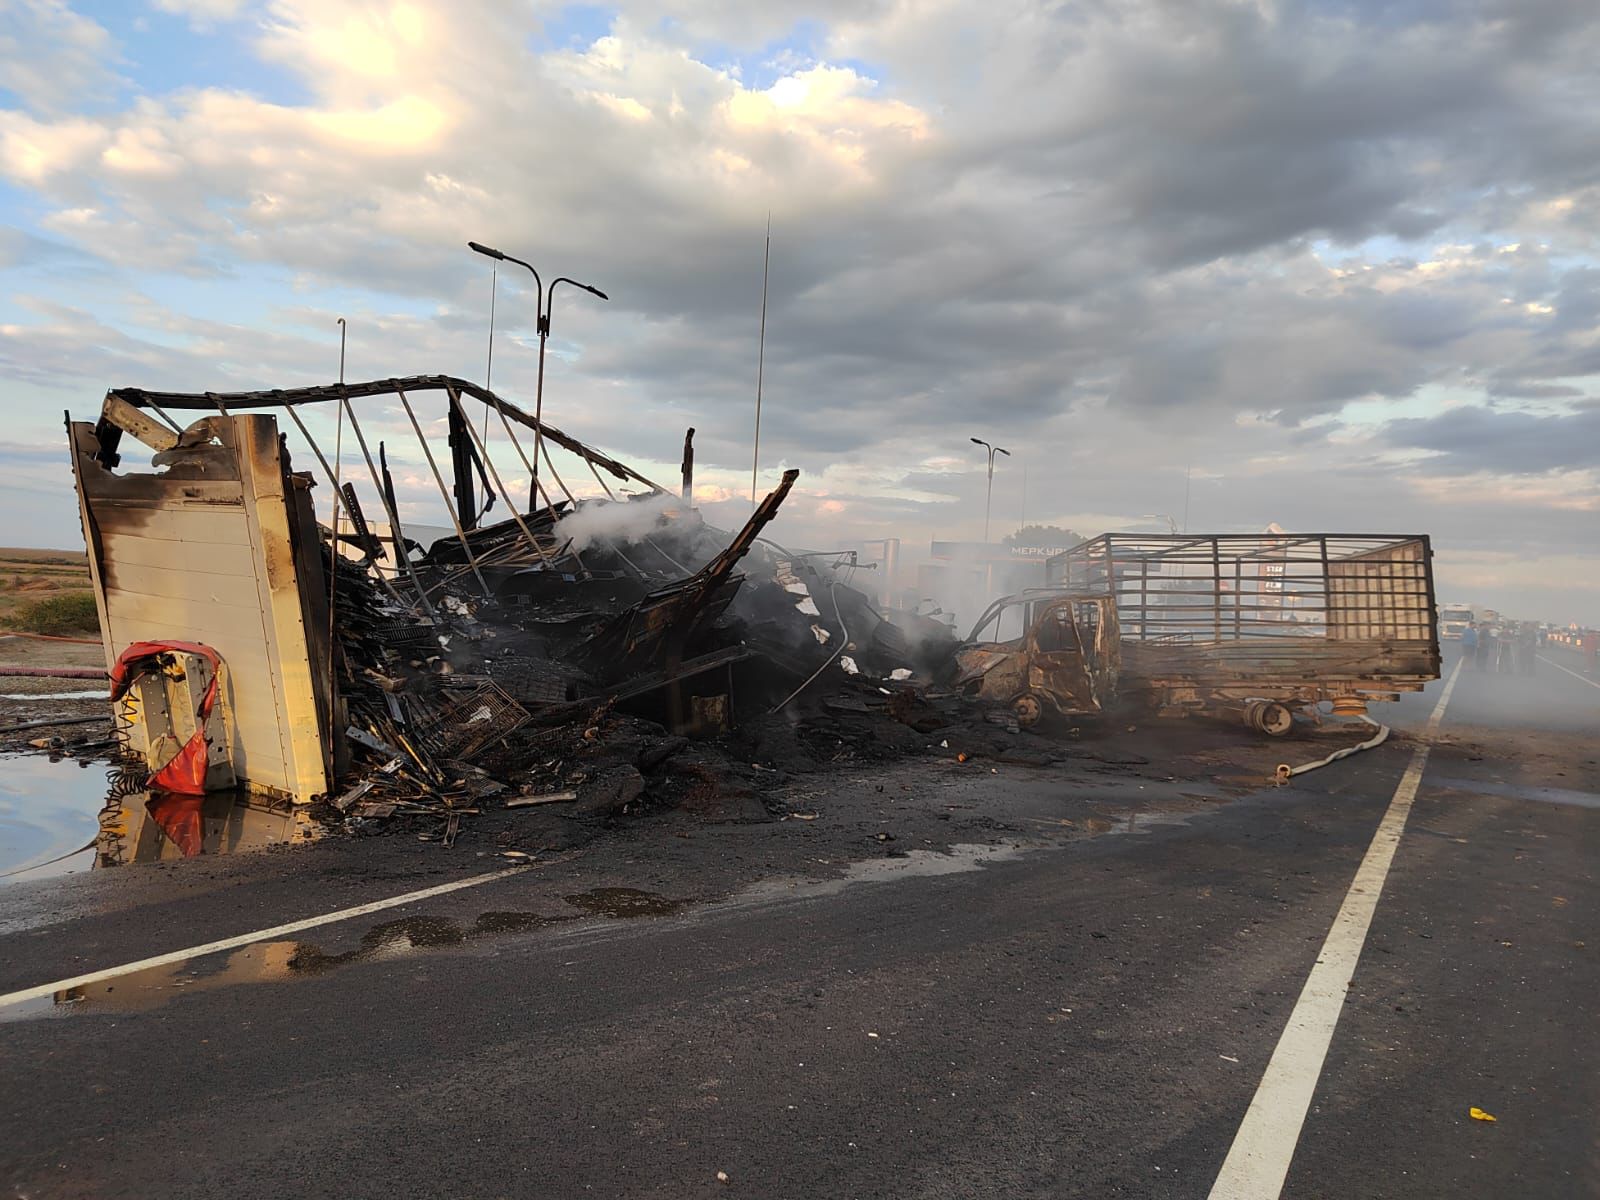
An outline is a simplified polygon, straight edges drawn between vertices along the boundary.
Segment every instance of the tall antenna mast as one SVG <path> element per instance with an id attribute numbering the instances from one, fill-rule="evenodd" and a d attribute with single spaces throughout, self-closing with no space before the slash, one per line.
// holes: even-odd
<path id="1" fill-rule="evenodd" d="M 764 371 L 764 345 L 770 260 L 771 226 L 769 209 L 767 216 L 766 238 L 764 251 L 763 278 L 758 356 L 758 375 L 756 399 L 754 442 L 753 452 L 751 499 L 752 505 L 756 505 L 759 452 L 760 425 Z"/>

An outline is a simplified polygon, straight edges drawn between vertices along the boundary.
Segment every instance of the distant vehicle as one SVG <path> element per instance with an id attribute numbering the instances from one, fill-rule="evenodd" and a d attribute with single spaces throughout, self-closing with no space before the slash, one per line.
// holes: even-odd
<path id="1" fill-rule="evenodd" d="M 1460 640 L 1468 627 L 1475 623 L 1477 619 L 1473 610 L 1461 605 L 1440 606 L 1438 618 L 1438 637 L 1442 640 Z"/>

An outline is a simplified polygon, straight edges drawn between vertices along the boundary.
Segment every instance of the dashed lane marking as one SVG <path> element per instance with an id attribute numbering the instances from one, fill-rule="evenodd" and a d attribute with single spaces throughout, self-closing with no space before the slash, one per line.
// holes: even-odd
<path id="1" fill-rule="evenodd" d="M 525 872 L 528 867 L 518 866 L 494 872 L 482 874 L 389 898 L 240 935 L 1 995 L 0 1007 L 46 997 L 71 988 L 96 983 L 134 972 L 160 967 L 388 909 L 477 886 Z"/>
<path id="2" fill-rule="evenodd" d="M 1209 1200 L 1274 1200 L 1280 1196 L 1333 1033 L 1344 1006 L 1374 912 L 1424 772 L 1430 751 L 1461 670 L 1459 661 L 1449 678 L 1352 883 L 1295 1006 L 1209 1196 Z"/>

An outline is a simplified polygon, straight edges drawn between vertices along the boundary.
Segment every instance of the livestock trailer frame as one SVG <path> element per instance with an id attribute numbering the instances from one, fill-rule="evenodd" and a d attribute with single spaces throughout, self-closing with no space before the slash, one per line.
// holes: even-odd
<path id="1" fill-rule="evenodd" d="M 1173 712 L 1215 708 L 1241 710 L 1252 701 L 1265 700 L 1293 708 L 1329 701 L 1339 713 L 1362 713 L 1368 700 L 1396 700 L 1401 691 L 1418 691 L 1440 674 L 1431 545 L 1426 535 L 1275 533 L 1259 534 L 1107 534 L 1085 541 L 1047 561 L 1049 583 L 1075 593 L 1110 595 L 1115 601 L 1123 640 L 1122 689 Z"/>

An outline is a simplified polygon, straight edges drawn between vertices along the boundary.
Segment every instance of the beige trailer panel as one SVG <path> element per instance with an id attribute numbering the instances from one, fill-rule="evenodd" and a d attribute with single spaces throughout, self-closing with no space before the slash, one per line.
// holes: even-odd
<path id="1" fill-rule="evenodd" d="M 210 644 L 224 661 L 222 702 L 228 727 L 234 773 L 250 789 L 304 802 L 329 791 L 328 690 L 325 621 L 309 612 L 326 590 L 303 486 L 291 475 L 272 416 L 208 417 L 213 442 L 194 444 L 194 437 L 157 455 L 163 469 L 117 473 L 102 466 L 92 425 L 74 422 L 71 431 L 75 477 L 108 666 L 135 641 L 185 640 Z"/>

